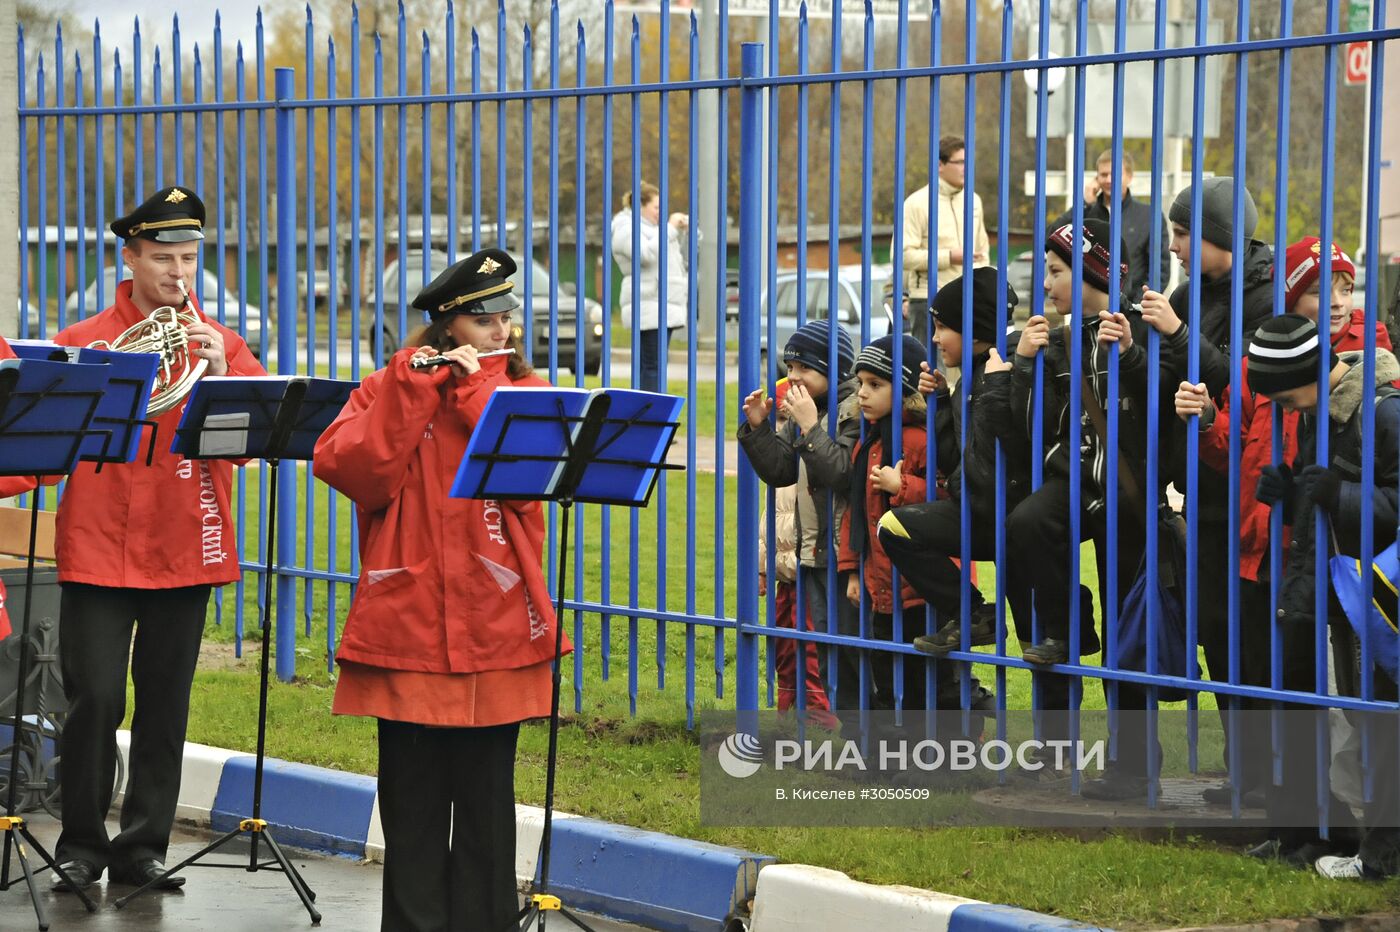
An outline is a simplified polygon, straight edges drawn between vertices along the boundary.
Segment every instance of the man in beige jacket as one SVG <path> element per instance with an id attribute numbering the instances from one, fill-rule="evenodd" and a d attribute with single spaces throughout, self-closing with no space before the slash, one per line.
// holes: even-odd
<path id="1" fill-rule="evenodd" d="M 965 141 L 958 137 L 944 137 L 939 143 L 939 161 L 937 243 L 937 273 L 933 291 L 964 274 L 966 267 L 964 253 L 966 227 L 964 221 Z M 925 185 L 908 197 L 904 203 L 903 224 L 903 265 L 912 321 L 912 336 L 927 346 L 929 331 L 928 297 L 930 292 L 929 207 L 929 187 Z M 987 265 L 990 251 L 981 198 L 973 193 L 974 267 Z"/>

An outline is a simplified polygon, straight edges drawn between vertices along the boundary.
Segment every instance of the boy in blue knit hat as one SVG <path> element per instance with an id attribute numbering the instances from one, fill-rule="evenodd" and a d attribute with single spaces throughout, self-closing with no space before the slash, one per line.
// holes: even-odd
<path id="1" fill-rule="evenodd" d="M 828 585 L 829 562 L 832 558 L 832 536 L 846 508 L 853 449 L 859 434 L 859 414 L 855 397 L 855 384 L 849 377 L 855 354 L 849 335 L 838 325 L 833 332 L 828 320 L 811 320 L 794 333 L 783 350 L 790 384 L 781 410 L 787 424 L 776 430 L 770 420 L 775 403 L 762 387 L 745 398 L 737 440 L 760 479 L 775 487 L 797 486 L 796 523 L 799 581 L 812 627 L 818 631 L 833 631 L 828 606 L 835 601 L 835 633 L 859 636 L 859 616 L 843 595 L 846 581 L 838 579 L 834 592 Z M 859 660 L 854 651 L 840 652 L 833 708 L 858 709 Z M 837 366 L 834 373 L 830 371 L 833 341 Z M 828 429 L 835 405 L 835 431 Z M 828 526 L 828 514 L 835 515 L 835 526 Z"/>

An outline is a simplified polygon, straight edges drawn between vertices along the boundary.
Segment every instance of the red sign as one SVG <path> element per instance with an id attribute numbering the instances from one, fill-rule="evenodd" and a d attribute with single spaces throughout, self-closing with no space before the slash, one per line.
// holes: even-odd
<path id="1" fill-rule="evenodd" d="M 1345 47 L 1345 82 L 1350 85 L 1356 85 L 1365 84 L 1369 78 L 1370 66 L 1371 44 L 1367 42 L 1350 42 Z"/>

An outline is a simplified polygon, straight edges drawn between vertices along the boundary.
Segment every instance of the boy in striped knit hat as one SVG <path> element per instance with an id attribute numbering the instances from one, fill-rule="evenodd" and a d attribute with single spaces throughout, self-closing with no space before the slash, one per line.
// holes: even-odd
<path id="1" fill-rule="evenodd" d="M 1370 498 L 1375 550 L 1394 540 L 1397 524 L 1397 447 L 1400 443 L 1400 392 L 1390 384 L 1400 373 L 1400 365 L 1389 351 L 1377 349 L 1374 384 L 1374 483 L 1370 489 L 1360 483 L 1365 445 L 1362 435 L 1363 405 L 1367 404 L 1362 353 L 1337 354 L 1321 339 L 1316 323 L 1298 314 L 1283 314 L 1261 325 L 1249 346 L 1247 380 L 1250 391 L 1267 395 L 1278 407 L 1299 413 L 1297 454 L 1293 463 L 1264 466 L 1255 496 L 1268 506 L 1279 505 L 1290 529 L 1286 571 L 1279 594 L 1280 635 L 1283 640 L 1284 688 L 1311 691 L 1318 686 L 1314 679 L 1316 591 L 1315 561 L 1317 509 L 1325 511 L 1338 553 L 1359 557 L 1364 498 Z M 1356 857 L 1323 856 L 1316 861 L 1317 871 L 1328 878 L 1380 878 L 1400 871 L 1400 785 L 1396 780 L 1397 732 L 1392 717 L 1371 727 L 1371 759 L 1377 768 L 1373 799 L 1365 806 L 1365 829 Z M 1283 785 L 1267 789 L 1269 817 L 1276 826 L 1296 825 L 1299 812 L 1310 812 L 1317 797 L 1312 735 L 1293 729 L 1283 737 Z M 1359 696 L 1362 676 L 1356 639 L 1335 598 L 1330 594 L 1326 621 L 1330 623 L 1338 687 L 1343 695 Z M 1328 352 L 1328 463 L 1316 463 L 1321 355 Z M 1375 700 L 1396 702 L 1396 684 L 1373 668 L 1369 673 Z M 1278 838 L 1279 856 L 1288 857 L 1288 831 Z"/>

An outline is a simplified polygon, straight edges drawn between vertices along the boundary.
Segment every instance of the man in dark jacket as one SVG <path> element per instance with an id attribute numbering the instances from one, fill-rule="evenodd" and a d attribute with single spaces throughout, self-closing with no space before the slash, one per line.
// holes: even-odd
<path id="1" fill-rule="evenodd" d="M 1134 159 L 1126 150 L 1122 156 L 1120 212 L 1120 233 L 1124 250 L 1123 258 L 1128 264 L 1128 294 L 1135 300 L 1141 295 L 1144 287 L 1150 285 L 1150 277 L 1154 264 L 1160 270 L 1159 288 L 1165 288 L 1170 276 L 1169 232 L 1165 220 L 1159 215 L 1154 215 L 1150 203 L 1133 199 L 1130 189 L 1134 175 Z M 1114 199 L 1112 150 L 1106 150 L 1098 156 L 1096 178 L 1085 187 L 1083 217 L 1109 223 Z M 1049 226 L 1051 232 L 1073 220 L 1072 209 L 1062 215 Z M 1155 226 L 1160 230 L 1158 251 L 1154 254 L 1151 245 L 1151 236 Z"/>
<path id="2" fill-rule="evenodd" d="M 973 362 L 970 379 L 959 381 L 953 398 L 936 373 L 926 370 L 920 379 L 920 390 L 934 398 L 937 468 L 947 476 L 948 498 L 890 509 L 879 522 L 880 543 L 901 574 L 945 623 L 934 634 L 914 639 L 915 648 L 941 657 L 961 645 L 961 568 L 954 562 L 961 554 L 962 483 L 965 475 L 973 535 L 969 545 L 973 560 L 995 560 L 996 530 L 996 442 L 1016 443 L 1010 417 L 1010 367 L 994 349 L 999 328 L 1017 304 L 1017 295 L 1008 288 L 1006 315 L 998 314 L 996 268 L 979 268 L 972 270 Z M 963 365 L 964 291 L 967 276 L 960 276 L 938 290 L 930 305 L 936 324 L 935 339 L 945 360 L 954 367 Z M 975 585 L 971 590 L 970 641 L 973 647 L 996 642 L 996 605 L 985 602 Z M 1012 465 L 1025 462 L 1023 456 L 1008 461 L 1007 509 L 1014 507 L 1029 490 L 1029 470 Z M 967 409 L 968 446 L 963 449 L 963 386 L 970 385 Z M 1029 618 L 1029 601 L 1012 613 L 1016 619 Z M 1013 594 L 1013 606 L 1022 600 Z"/>
<path id="3" fill-rule="evenodd" d="M 1168 301 L 1151 291 L 1142 298 L 1144 318 L 1154 320 L 1167 316 L 1176 339 L 1199 347 L 1199 380 L 1218 402 L 1233 378 L 1230 362 L 1233 280 L 1242 276 L 1242 338 L 1247 346 L 1257 327 L 1273 315 L 1273 255 L 1268 246 L 1252 238 L 1259 216 L 1248 190 L 1240 188 L 1243 255 L 1232 255 L 1235 179 L 1225 176 L 1202 181 L 1200 220 L 1195 224 L 1191 213 L 1193 189 L 1189 186 L 1177 195 L 1170 208 L 1171 252 L 1179 258 L 1187 275 L 1199 279 L 1199 334 L 1189 332 L 1191 281 L 1179 284 Z M 1204 650 L 1209 677 L 1220 682 L 1229 680 L 1228 587 L 1231 575 L 1238 575 L 1238 567 L 1227 567 L 1229 555 L 1228 501 L 1233 477 L 1198 467 L 1194 493 L 1198 501 L 1197 538 L 1198 643 Z M 1161 460 L 1171 481 L 1184 496 L 1188 496 L 1187 431 L 1197 429 L 1172 416 L 1164 425 Z M 1239 778 L 1244 792 L 1265 781 L 1266 770 L 1248 766 Z M 1208 802 L 1229 804 L 1232 791 L 1228 783 L 1205 791 Z M 1192 228 L 1200 227 L 1200 269 L 1190 268 Z M 1185 379 L 1187 355 L 1174 356 L 1173 371 Z"/>
<path id="4" fill-rule="evenodd" d="M 1261 503 L 1281 505 L 1291 530 L 1286 573 L 1279 595 L 1280 634 L 1283 639 L 1283 688 L 1305 692 L 1326 692 L 1315 676 L 1317 625 L 1330 624 L 1338 691 L 1344 695 L 1360 696 L 1362 674 L 1358 642 L 1333 593 L 1329 593 L 1326 619 L 1316 617 L 1317 580 L 1315 573 L 1317 509 L 1325 511 L 1339 553 L 1359 557 L 1363 499 L 1370 499 L 1375 549 L 1393 541 L 1397 524 L 1397 447 L 1400 443 L 1400 393 L 1389 383 L 1400 375 L 1395 356 L 1384 350 L 1377 350 L 1374 390 L 1374 483 L 1369 489 L 1361 485 L 1364 445 L 1361 423 L 1366 402 L 1362 353 L 1331 354 L 1328 395 L 1328 464 L 1316 462 L 1318 418 L 1320 344 L 1316 324 L 1301 315 L 1285 314 L 1261 325 L 1249 349 L 1248 388 L 1271 398 L 1282 409 L 1300 411 L 1297 458 L 1292 465 L 1265 466 L 1256 493 Z M 1370 729 L 1370 759 L 1377 767 L 1359 852 L 1355 857 L 1322 856 L 1316 862 L 1317 871 L 1328 878 L 1376 878 L 1400 874 L 1400 782 L 1396 781 L 1397 735 L 1393 713 L 1375 718 Z M 1267 787 L 1269 816 L 1274 825 L 1298 826 L 1298 813 L 1312 813 L 1316 798 L 1315 738 L 1311 728 L 1289 727 L 1284 734 L 1282 787 Z M 1253 851 L 1299 862 L 1299 855 L 1326 851 L 1314 828 L 1277 831 L 1271 850 L 1264 846 Z M 1396 702 L 1396 684 L 1374 665 L 1369 672 L 1376 701 Z M 1346 713 L 1355 727 L 1360 727 L 1358 713 Z M 1296 706 L 1289 719 L 1300 716 Z"/>

